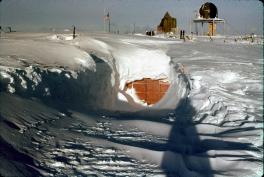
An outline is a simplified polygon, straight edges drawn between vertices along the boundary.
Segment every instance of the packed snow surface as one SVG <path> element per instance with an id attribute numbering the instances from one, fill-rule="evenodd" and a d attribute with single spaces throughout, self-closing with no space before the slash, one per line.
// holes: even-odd
<path id="1" fill-rule="evenodd" d="M 262 68 L 263 62 L 262 45 L 255 43 L 230 42 L 230 38 L 219 38 L 212 40 L 205 38 L 197 38 L 185 42 L 175 39 L 163 39 L 140 36 L 133 36 L 81 33 L 74 39 L 69 34 L 27 33 L 11 33 L 2 35 L 0 41 L 0 176 L 142 176 L 205 177 L 225 177 L 229 176 L 256 177 L 261 176 L 263 172 L 263 72 Z M 124 89 L 126 83 L 144 78 L 165 79 L 171 84 L 164 97 L 157 103 L 150 107 L 133 98 Z"/>

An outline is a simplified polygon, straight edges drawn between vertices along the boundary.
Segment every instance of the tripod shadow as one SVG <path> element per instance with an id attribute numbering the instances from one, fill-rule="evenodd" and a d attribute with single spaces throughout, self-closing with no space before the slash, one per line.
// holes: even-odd
<path id="1" fill-rule="evenodd" d="M 193 122 L 193 117 L 198 113 L 191 104 L 188 98 L 181 100 L 179 106 L 176 108 L 175 113 L 176 118 L 169 136 L 167 145 L 167 149 L 164 154 L 162 163 L 162 167 L 168 177 L 212 177 L 216 175 L 226 175 L 232 176 L 237 173 L 237 171 L 242 169 L 238 166 L 232 166 L 232 162 L 237 161 L 238 164 L 239 161 L 258 162 L 258 159 L 256 159 L 247 155 L 238 154 L 235 152 L 250 151 L 258 151 L 258 149 L 254 148 L 251 143 L 243 142 L 235 142 L 221 137 L 221 133 L 207 134 L 209 137 L 201 139 L 200 136 L 207 133 L 199 133 L 196 128 L 197 124 Z M 248 129 L 238 130 L 244 133 L 249 130 Z M 233 158 L 233 160 L 224 161 L 227 158 Z M 208 124 L 208 130 L 212 125 Z M 228 131 L 224 131 L 222 134 L 228 133 Z M 211 150 L 211 154 L 207 152 Z M 235 129 L 229 131 L 236 131 Z M 214 168 L 212 165 L 213 162 Z"/>
<path id="2" fill-rule="evenodd" d="M 162 167 L 167 175 L 169 177 L 175 176 L 184 177 L 196 177 L 200 176 L 213 177 L 211 168 L 210 163 L 208 158 L 204 158 L 199 163 L 193 156 L 197 153 L 202 151 L 201 147 L 199 146 L 200 142 L 200 138 L 192 121 L 193 117 L 196 113 L 196 110 L 192 106 L 187 98 L 180 101 L 179 105 L 175 111 L 176 118 L 169 136 L 167 146 L 167 150 L 164 154 L 162 163 Z M 186 132 L 188 127 L 188 131 L 192 133 Z"/>

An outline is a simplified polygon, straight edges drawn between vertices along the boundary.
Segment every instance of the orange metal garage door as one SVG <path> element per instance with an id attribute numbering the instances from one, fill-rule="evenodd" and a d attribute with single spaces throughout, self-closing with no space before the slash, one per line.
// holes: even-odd
<path id="1" fill-rule="evenodd" d="M 165 94 L 167 91 L 170 85 L 168 81 L 162 80 L 155 80 L 147 78 L 143 78 L 145 79 L 135 81 L 133 82 L 127 83 L 126 86 L 125 90 L 133 88 L 135 89 L 137 95 L 141 100 L 149 105 L 157 103 Z"/>

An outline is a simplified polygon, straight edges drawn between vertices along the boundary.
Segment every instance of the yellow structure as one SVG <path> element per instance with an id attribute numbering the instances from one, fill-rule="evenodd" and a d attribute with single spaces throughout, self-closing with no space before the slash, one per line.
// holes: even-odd
<path id="1" fill-rule="evenodd" d="M 177 23 L 176 18 L 172 17 L 171 16 L 168 12 L 166 12 L 159 25 L 157 28 L 157 31 L 160 32 L 168 33 L 169 32 L 175 32 L 177 25 Z"/>
<path id="2" fill-rule="evenodd" d="M 211 23 L 213 22 L 209 23 L 208 24 L 208 34 L 209 36 L 213 36 L 216 35 L 216 23 Z"/>

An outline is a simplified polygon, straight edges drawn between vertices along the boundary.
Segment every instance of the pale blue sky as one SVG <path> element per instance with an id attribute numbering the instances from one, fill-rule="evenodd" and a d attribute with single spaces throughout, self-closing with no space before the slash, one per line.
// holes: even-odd
<path id="1" fill-rule="evenodd" d="M 144 30 L 147 28 L 145 27 L 154 28 L 159 24 L 161 19 L 166 11 L 169 11 L 171 15 L 177 18 L 178 26 L 182 29 L 189 30 L 189 24 L 190 18 L 194 16 L 194 11 L 199 9 L 201 5 L 208 1 L 200 0 L 2 0 L 0 10 L 1 23 L 5 26 L 11 26 L 18 30 L 40 30 L 52 28 L 69 28 L 74 24 L 77 28 L 92 31 L 103 31 L 103 15 L 105 7 L 110 9 L 111 20 L 113 24 L 113 28 L 119 28 L 121 32 L 125 32 L 132 31 L 134 22 L 137 26 L 137 30 Z M 214 3 L 218 9 L 219 18 L 224 18 L 227 22 L 227 28 L 228 32 L 234 34 L 247 32 L 248 33 L 255 33 L 262 34 L 263 28 L 263 6 L 261 2 L 257 0 L 211 0 L 210 2 Z"/>

